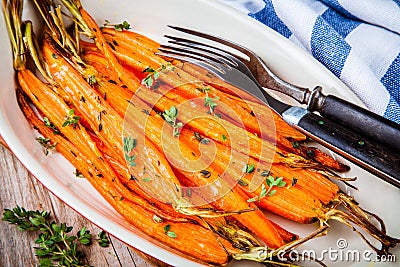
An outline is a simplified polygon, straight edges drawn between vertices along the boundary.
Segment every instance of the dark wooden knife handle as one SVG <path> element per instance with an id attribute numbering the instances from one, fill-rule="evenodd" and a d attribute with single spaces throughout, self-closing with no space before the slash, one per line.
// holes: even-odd
<path id="1" fill-rule="evenodd" d="M 366 138 L 355 132 L 330 120 L 310 112 L 307 112 L 294 126 L 313 139 L 367 170 L 388 182 L 400 188 L 400 153 L 397 151 L 382 145 L 375 140 Z"/>
<path id="2" fill-rule="evenodd" d="M 332 95 L 328 95 L 320 106 L 318 110 L 322 116 L 330 119 L 341 124 L 345 127 L 358 131 L 362 136 L 366 136 L 386 146 L 392 150 L 396 150 L 400 153 L 400 125 L 361 107 Z"/>

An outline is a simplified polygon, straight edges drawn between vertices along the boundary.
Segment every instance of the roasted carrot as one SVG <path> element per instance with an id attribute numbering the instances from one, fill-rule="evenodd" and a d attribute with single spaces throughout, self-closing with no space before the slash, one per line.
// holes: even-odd
<path id="1" fill-rule="evenodd" d="M 327 228 L 328 221 L 333 219 L 355 228 L 360 227 L 381 243 L 383 248 L 373 248 L 381 254 L 400 241 L 387 235 L 380 219 L 381 229 L 372 224 L 366 212 L 359 208 L 353 199 L 340 192 L 338 186 L 325 177 L 331 174 L 325 167 L 344 172 L 348 168 L 321 151 L 298 144 L 305 137 L 291 128 L 267 107 L 255 99 L 247 97 L 208 78 L 208 73 L 194 70 L 175 60 L 169 62 L 154 54 L 159 44 L 139 34 L 105 28 L 101 31 L 92 18 L 82 7 L 78 1 L 62 0 L 68 7 L 82 31 L 95 40 L 94 44 L 84 43 L 85 56 L 83 61 L 71 41 L 64 47 L 59 34 L 53 34 L 57 48 L 46 39 L 42 47 L 46 66 L 42 66 L 40 55 L 34 54 L 35 44 L 29 48 L 42 75 L 51 80 L 46 86 L 32 72 L 17 64 L 18 78 L 22 88 L 43 115 L 47 117 L 62 134 L 57 135 L 36 116 L 18 92 L 21 107 L 31 124 L 45 136 L 51 138 L 51 144 L 71 162 L 109 203 L 129 222 L 154 238 L 188 255 L 216 264 L 225 264 L 232 254 L 236 258 L 247 257 L 235 248 L 257 251 L 258 241 L 243 229 L 249 230 L 271 248 L 294 247 L 304 241 L 269 220 L 257 207 L 264 208 L 295 221 L 305 223 L 319 220 L 321 227 L 319 234 Z M 204 219 L 192 214 L 205 214 L 209 210 L 217 214 L 229 215 L 228 222 L 223 218 Z M 262 129 L 275 125 L 279 131 L 262 133 Z M 142 148 L 126 150 L 126 146 L 135 147 L 138 139 L 142 141 Z M 267 123 L 258 119 L 267 113 L 270 117 Z M 184 205 L 199 205 L 197 213 Z M 172 201 L 164 203 L 158 198 L 165 195 Z M 142 185 L 139 181 L 147 178 L 156 180 Z M 62 29 L 62 23 L 55 26 L 62 34 L 69 34 Z M 280 184 L 270 185 L 271 180 L 278 179 Z M 24 57 L 25 53 L 21 51 L 15 57 Z M 158 75 L 165 69 L 168 75 Z M 167 111 L 176 115 L 171 119 Z M 182 183 L 194 187 L 181 187 Z M 25 36 L 29 46 L 30 36 Z M 155 86 L 151 88 L 148 77 Z M 153 168 L 148 176 L 148 167 Z M 345 210 L 337 209 L 340 204 Z"/>
<path id="2" fill-rule="evenodd" d="M 292 152 L 295 151 L 291 142 L 283 137 L 282 133 L 296 141 L 305 140 L 304 135 L 295 130 L 288 125 L 278 116 L 263 105 L 249 101 L 243 101 L 243 99 L 232 95 L 232 90 L 229 95 L 228 92 L 219 92 L 220 101 L 232 107 L 232 104 L 239 103 L 242 105 L 243 111 L 240 108 L 236 109 L 236 114 L 240 115 L 240 121 L 245 122 L 246 127 L 259 135 L 261 135 L 260 129 L 270 128 L 271 127 L 270 123 L 265 124 L 265 119 L 261 120 L 255 118 L 265 117 L 265 114 L 271 114 L 272 118 L 268 119 L 275 122 L 277 130 L 276 136 L 272 136 L 268 134 L 270 132 L 263 132 L 263 135 L 269 138 L 277 138 L 277 143 Z M 131 51 L 133 46 L 125 41 L 130 39 L 128 38 L 124 39 L 124 33 L 114 34 L 110 34 L 111 38 L 119 38 L 118 42 L 114 39 L 118 47 L 115 48 L 115 52 L 123 63 L 138 69 L 142 69 L 146 68 L 144 63 L 146 58 L 152 61 L 147 63 L 157 66 L 164 64 L 168 63 L 153 55 L 153 49 L 146 50 L 141 47 L 135 50 L 135 57 L 132 57 L 132 53 L 128 55 L 121 52 L 126 50 Z M 339 163 L 330 157 L 318 150 L 314 150 L 313 158 L 318 162 L 337 171 L 348 171 L 348 166 Z M 189 98 L 200 97 L 200 96 L 198 91 L 181 90 L 186 94 L 190 91 Z M 187 82 L 192 80 L 183 72 L 177 73 L 181 83 L 185 82 L 183 76 L 188 78 Z M 166 92 L 165 96 L 169 97 L 170 92 Z M 108 34 L 114 30 L 107 30 Z M 190 87 L 185 86 L 181 88 L 186 89 Z M 250 99 L 254 102 L 254 98 L 248 97 Z M 130 35 L 127 31 L 125 35 Z M 198 89 L 198 84 L 194 87 Z M 138 54 L 142 55 L 139 57 L 136 55 Z M 187 69 L 187 66 L 182 66 L 186 69 Z M 115 37 L 116 34 L 120 37 Z"/>
<path id="3" fill-rule="evenodd" d="M 137 162 L 130 162 L 133 168 L 147 171 L 137 172 L 141 175 L 137 179 L 145 179 L 152 176 L 150 183 L 142 183 L 142 186 L 151 191 L 154 196 L 160 199 L 166 199 L 166 202 L 175 203 L 179 197 L 177 194 L 179 190 L 178 182 L 165 158 L 158 151 L 152 143 L 148 142 L 146 137 L 139 131 L 122 129 L 126 125 L 118 113 L 104 101 L 101 95 L 97 94 L 86 82 L 79 73 L 60 56 L 53 56 L 56 51 L 46 42 L 44 42 L 43 49 L 44 59 L 48 62 L 49 68 L 58 83 L 64 88 L 69 89 L 65 92 L 70 94 L 75 107 L 90 124 L 91 128 L 110 148 L 117 149 L 122 157 L 124 150 L 121 139 L 124 134 L 131 140 L 137 140 L 138 144 L 143 144 L 137 148 L 131 147 L 130 150 L 135 153 L 127 155 L 128 158 L 137 157 Z M 61 69 L 68 69 L 64 75 L 57 75 Z"/>
<path id="4" fill-rule="evenodd" d="M 274 234 L 274 229 L 270 224 L 266 223 L 260 226 L 266 225 L 264 226 L 266 227 L 262 227 L 263 231 L 261 232 L 258 230 L 257 234 L 261 234 L 264 241 L 271 245 L 271 246 L 278 247 L 283 244 L 283 243 L 276 231 L 274 236 L 273 232 Z M 48 50 L 50 51 L 46 51 L 46 43 L 44 46 L 44 58 L 48 61 L 49 65 L 53 65 L 50 67 L 50 71 L 54 71 L 57 70 L 56 65 L 56 61 L 60 61 L 62 60 L 57 60 L 58 58 L 53 57 L 54 51 Z M 249 217 L 250 218 L 259 218 L 263 220 L 257 220 L 260 222 L 267 220 L 262 216 L 260 217 L 261 214 L 257 216 L 259 217 L 253 216 L 242 215 L 241 219 Z M 83 88 L 81 86 L 81 91 L 78 91 L 74 93 L 78 95 L 88 90 L 90 90 L 89 87 L 85 86 L 89 89 Z M 71 80 L 79 80 L 79 77 L 77 75 L 69 77 L 75 79 L 68 79 L 63 82 L 67 82 Z M 89 102 L 90 96 L 89 94 L 83 96 L 86 98 L 85 103 Z M 243 206 L 247 208 L 247 203 L 243 200 L 243 205 L 238 208 L 242 208 Z M 68 75 L 72 75 L 75 73 L 74 70 L 70 70 Z M 62 65 L 65 67 L 67 63 L 68 62 L 62 62 Z M 107 109 L 107 114 L 112 113 L 111 110 Z M 101 131 L 98 131 L 97 134 L 101 136 Z M 59 77 L 58 79 L 58 83 L 62 82 Z M 175 148 L 171 147 L 169 151 L 173 152 L 171 151 Z M 254 232 L 254 227 L 250 227 L 251 228 Z M 95 106 L 96 102 L 95 104 L 92 104 L 92 107 Z M 114 119 L 118 116 L 113 116 Z M 72 85 L 68 86 L 72 88 Z M 180 190 L 177 187 L 176 190 Z M 74 101 L 77 102 L 76 98 Z M 227 206 L 230 207 L 235 207 L 233 206 Z M 259 229 L 260 225 L 260 223 L 258 227 Z M 95 129 L 92 130 L 96 130 L 96 127 Z M 248 221 L 250 221 L 249 218 Z M 117 124 L 118 126 L 118 121 Z M 171 143 L 166 143 L 169 144 Z M 225 210 L 227 209 L 222 209 Z"/>
<path id="5" fill-rule="evenodd" d="M 106 37 L 108 35 L 115 40 L 120 41 L 127 42 L 137 46 L 142 47 L 153 52 L 157 51 L 159 47 L 159 43 L 141 34 L 131 31 L 118 31 L 113 28 L 107 27 L 103 27 L 101 30 Z"/>
<path id="6" fill-rule="evenodd" d="M 303 180 L 305 179 L 295 178 L 299 180 L 298 186 L 307 185 L 305 188 L 310 191 L 311 194 L 320 194 L 324 194 L 333 188 L 337 193 L 337 186 L 333 184 L 328 181 L 324 181 L 324 179 L 320 174 L 313 172 L 312 171 L 310 179 Z M 162 122 L 159 117 L 157 124 L 159 125 L 152 126 L 152 119 L 147 120 L 147 124 L 149 127 L 148 136 L 151 136 L 153 134 L 153 142 L 158 143 L 160 142 L 156 141 L 161 139 L 156 135 L 160 133 L 157 131 L 156 133 L 152 133 L 152 129 L 156 129 L 162 126 Z M 112 84 L 113 88 L 109 90 L 113 92 L 112 96 L 116 96 L 120 93 L 122 94 L 127 93 L 123 90 L 124 89 Z M 277 173 L 283 176 L 293 178 L 294 173 L 299 171 L 294 169 L 291 176 L 286 175 L 289 171 L 282 172 L 278 171 Z M 125 101 L 120 102 L 122 113 L 128 108 L 128 103 L 129 102 Z M 139 119 L 139 122 L 145 115 L 140 113 L 140 107 L 139 110 L 132 116 Z M 301 219 L 299 218 L 295 219 L 299 221 L 308 222 L 314 220 L 313 216 Z M 320 176 L 323 180 L 319 183 L 311 179 L 315 175 Z M 322 200 L 326 203 L 332 200 L 333 194 L 329 194 L 327 199 L 325 196 Z M 229 158 L 225 157 L 220 160 L 220 162 L 229 162 Z M 229 152 L 222 152 L 218 155 L 229 155 Z M 292 179 L 284 179 L 290 184 L 292 183 Z M 306 170 L 304 171 L 304 177 L 308 178 Z M 283 209 L 275 208 L 276 211 Z M 139 105 L 136 101 L 134 105 Z M 102 86 L 101 88 L 105 89 L 106 87 Z M 129 96 L 125 96 L 124 98 L 129 98 Z M 317 213 L 308 213 L 314 215 Z M 114 101 L 110 99 L 111 103 Z M 272 168 L 275 169 L 274 165 Z M 291 214 L 296 214 L 295 212 Z M 145 123 L 143 120 L 143 124 Z M 295 203 L 297 204 L 297 200 Z"/>
<path id="7" fill-rule="evenodd" d="M 110 42 L 114 41 L 118 44 L 115 48 L 114 53 L 119 60 L 124 64 L 129 66 L 139 71 L 143 71 L 146 67 L 151 66 L 155 69 L 159 68 L 160 66 L 168 64 L 168 62 L 160 57 L 154 55 L 154 51 L 135 46 L 120 37 L 117 41 L 114 36 L 111 40 L 106 34 L 105 38 Z M 240 117 L 240 121 L 244 122 L 248 129 L 260 135 L 261 135 L 261 131 L 258 126 L 259 122 L 252 111 L 246 103 L 241 98 L 231 99 L 232 96 L 228 97 L 227 93 L 215 90 L 212 85 L 208 86 L 210 90 L 209 93 L 211 98 L 218 96 L 220 101 L 230 107 L 235 114 L 233 117 Z M 200 83 L 197 79 L 183 71 L 180 71 L 181 66 L 186 68 L 186 65 L 179 66 L 179 63 L 176 67 L 176 77 L 172 77 L 172 75 L 165 77 L 166 82 L 181 89 L 181 93 L 190 98 L 204 97 L 204 92 L 195 89 L 208 87 L 204 83 Z M 268 109 L 263 109 L 263 120 L 266 120 L 265 115 L 272 112 Z M 274 136 L 269 136 L 267 132 L 262 133 L 270 138 L 274 138 Z M 229 110 L 224 110 L 225 115 L 229 116 Z M 263 127 L 267 126 L 271 127 L 268 122 Z M 286 125 L 284 126 L 290 128 L 293 133 L 295 131 L 291 128 Z M 283 142 L 286 140 L 282 139 L 277 142 Z M 281 144 L 287 146 L 287 142 Z M 124 36 L 120 32 L 119 36 Z M 242 106 L 237 106 L 238 102 Z M 277 122 L 281 123 L 282 119 Z M 169 96 L 167 92 L 165 96 Z M 272 117 L 268 119 L 272 121 Z"/>
<path id="8" fill-rule="evenodd" d="M 314 149 L 306 150 L 307 148 L 300 150 L 304 153 L 301 154 L 305 156 L 311 157 L 311 153 L 303 152 L 306 151 L 312 151 L 315 159 L 322 164 L 337 170 L 343 171 L 349 168 L 345 164 L 341 164 L 319 151 Z M 278 143 L 290 151 L 295 152 L 296 150 L 294 145 L 288 140 L 277 134 Z M 169 98 L 174 100 L 178 102 L 178 103 L 182 102 L 187 99 L 179 99 L 179 95 L 171 93 L 173 92 L 169 90 L 166 94 Z M 279 126 L 278 124 L 277 127 L 279 129 L 287 127 L 287 124 L 277 117 L 275 113 L 271 113 L 275 121 L 279 122 Z M 101 59 L 101 57 L 97 54 L 97 58 Z M 227 99 L 232 96 L 227 95 Z M 239 102 L 240 99 L 234 99 Z M 250 123 L 250 125 L 254 125 L 254 123 Z M 105 63 L 103 61 L 103 66 Z M 265 111 L 265 107 L 263 110 Z M 256 105 L 255 104 L 250 105 Z M 265 127 L 265 125 L 262 126 Z"/>
<path id="9" fill-rule="evenodd" d="M 232 247 L 230 243 L 214 236 L 210 230 L 182 219 L 167 216 L 160 210 L 137 197 L 138 202 L 132 202 L 125 200 L 124 195 L 120 195 L 110 184 L 104 184 L 104 180 L 96 176 L 96 170 L 87 163 L 83 157 L 77 157 L 73 154 L 78 154 L 79 152 L 73 144 L 60 135 L 54 134 L 52 130 L 46 127 L 34 114 L 26 102 L 21 105 L 25 114 L 33 125 L 39 129 L 39 131 L 48 136 L 57 143 L 56 149 L 65 156 L 72 164 L 78 168 L 107 201 L 129 221 L 144 232 L 170 246 L 186 254 L 210 263 L 222 264 L 228 261 L 227 247 L 230 252 L 239 252 Z M 156 221 L 155 216 L 161 218 Z M 225 247 L 220 246 L 222 241 Z M 169 225 L 168 230 L 165 230 L 167 225 Z M 20 95 L 19 100 L 23 101 Z M 189 246 L 182 246 L 183 243 Z"/>
<path id="10" fill-rule="evenodd" d="M 199 131 L 199 133 L 217 141 L 220 142 L 223 135 L 228 136 L 227 128 L 232 134 L 232 136 L 248 136 L 250 146 L 245 143 L 239 143 L 238 141 L 244 138 L 235 138 L 233 146 L 239 149 L 246 149 L 248 145 L 250 149 L 250 155 L 254 157 L 259 158 L 263 155 L 267 157 L 273 158 L 273 150 L 277 149 L 278 154 L 275 154 L 276 159 L 293 165 L 300 164 L 312 164 L 311 162 L 304 159 L 293 154 L 288 157 L 280 156 L 288 153 L 282 151 L 278 148 L 276 148 L 268 142 L 259 138 L 255 135 L 249 134 L 239 127 L 231 124 L 223 120 L 217 122 L 213 119 L 207 119 L 206 112 L 204 111 L 203 115 L 199 112 L 190 107 L 190 111 L 188 108 L 183 109 L 180 113 L 183 121 L 188 121 L 189 125 Z M 139 98 L 144 100 L 155 107 L 158 111 L 162 112 L 169 107 L 178 105 L 178 103 L 165 97 L 159 95 L 155 92 L 148 90 L 141 90 L 135 95 Z M 190 120 L 196 117 L 205 117 L 198 120 Z"/>

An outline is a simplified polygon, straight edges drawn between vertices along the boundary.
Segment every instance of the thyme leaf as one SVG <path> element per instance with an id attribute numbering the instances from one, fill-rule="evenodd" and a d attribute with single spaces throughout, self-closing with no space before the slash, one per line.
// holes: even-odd
<path id="1" fill-rule="evenodd" d="M 175 232 L 171 231 L 170 230 L 171 227 L 168 223 L 166 226 L 165 224 L 164 230 L 165 234 L 171 238 L 177 238 L 177 236 Z"/>
<path id="2" fill-rule="evenodd" d="M 253 164 L 246 164 L 244 168 L 243 167 L 243 172 L 247 173 L 248 174 L 252 174 L 250 173 L 254 172 L 255 168 L 255 165 Z"/>
<path id="3" fill-rule="evenodd" d="M 87 81 L 90 86 L 92 86 L 96 84 L 97 82 L 97 80 L 95 76 L 93 75 L 88 75 L 87 77 Z"/>

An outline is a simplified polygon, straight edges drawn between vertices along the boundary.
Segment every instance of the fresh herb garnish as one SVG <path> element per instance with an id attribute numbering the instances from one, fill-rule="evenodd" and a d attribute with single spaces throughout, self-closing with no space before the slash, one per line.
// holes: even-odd
<path id="1" fill-rule="evenodd" d="M 40 232 L 38 237 L 35 242 L 37 246 L 35 246 L 35 254 L 39 259 L 39 266 L 43 267 L 58 266 L 68 266 L 72 267 L 83 266 L 89 266 L 83 263 L 84 256 L 83 252 L 79 249 L 79 245 L 88 245 L 92 243 L 92 235 L 84 226 L 76 235 L 70 235 L 73 228 L 72 226 L 68 226 L 64 223 L 59 224 L 51 220 L 49 211 L 28 211 L 21 207 L 17 206 L 11 210 L 6 208 L 4 211 L 2 220 L 10 223 L 16 225 L 19 230 L 24 231 L 33 231 Z M 109 241 L 105 233 L 103 231 L 99 233 L 97 240 L 100 246 L 104 247 L 108 246 Z"/>
<path id="2" fill-rule="evenodd" d="M 74 129 L 76 126 L 76 125 L 80 119 L 80 117 L 75 115 L 74 109 L 70 109 L 68 112 L 67 117 L 63 124 L 62 123 L 62 127 L 67 127 L 65 126 L 73 125 Z"/>
<path id="3" fill-rule="evenodd" d="M 207 144 L 206 145 L 210 143 L 210 139 L 202 137 L 198 132 L 194 132 L 195 139 L 201 143 L 203 144 Z"/>
<path id="4" fill-rule="evenodd" d="M 93 75 L 88 75 L 87 80 L 87 81 L 90 86 L 92 86 L 97 83 L 97 80 L 95 76 Z"/>
<path id="5" fill-rule="evenodd" d="M 300 146 L 299 142 L 295 141 L 292 142 L 292 147 L 295 148 L 300 148 Z"/>
<path id="6" fill-rule="evenodd" d="M 110 244 L 110 242 L 107 236 L 106 232 L 102 231 L 101 230 L 97 236 L 97 241 L 99 245 L 99 246 L 104 247 L 108 247 Z"/>
<path id="7" fill-rule="evenodd" d="M 128 30 L 130 29 L 130 24 L 126 21 L 124 21 L 120 24 L 118 24 L 114 25 L 114 29 L 118 31 L 122 31 L 123 29 Z"/>
<path id="8" fill-rule="evenodd" d="M 135 158 L 136 160 L 136 155 L 132 155 L 132 152 L 135 147 L 136 147 L 137 143 L 136 139 L 135 139 L 131 137 L 124 137 L 123 140 L 123 145 L 124 155 L 126 160 L 130 165 L 131 166 L 136 166 L 136 165 Z"/>
<path id="9" fill-rule="evenodd" d="M 150 88 L 159 77 L 161 72 L 165 70 L 172 65 L 169 63 L 167 63 L 167 65 L 162 64 L 160 68 L 156 70 L 151 67 L 148 67 L 141 72 L 145 73 L 149 73 L 148 74 L 142 81 L 142 84 L 149 88 Z"/>
<path id="10" fill-rule="evenodd" d="M 209 109 L 208 113 L 213 115 L 216 117 L 220 118 L 223 116 L 219 115 L 221 114 L 215 113 L 215 108 L 217 107 L 217 103 L 214 101 L 218 101 L 220 98 L 219 96 L 215 96 L 214 98 L 209 97 L 208 91 L 209 92 L 212 90 L 208 87 L 203 87 L 205 88 L 198 88 L 196 89 L 206 94 L 205 98 L 204 99 L 204 106 L 209 108 Z"/>
<path id="11" fill-rule="evenodd" d="M 243 172 L 247 173 L 248 174 L 252 174 L 250 173 L 254 172 L 255 168 L 255 165 L 253 164 L 246 164 L 244 168 L 243 167 Z"/>
<path id="12" fill-rule="evenodd" d="M 225 141 L 227 140 L 227 136 L 224 134 L 222 134 L 222 140 Z"/>
<path id="13" fill-rule="evenodd" d="M 50 143 L 51 139 L 49 138 L 39 137 L 35 139 L 45 148 L 44 152 L 46 156 L 50 153 L 50 151 L 55 149 L 57 145 L 57 142 L 55 142 L 52 144 Z"/>
<path id="14" fill-rule="evenodd" d="M 218 103 L 214 102 L 219 100 L 219 96 L 215 96 L 214 98 L 209 97 L 207 92 L 206 91 L 206 96 L 204 100 L 204 105 L 205 107 L 209 107 L 209 114 L 214 114 L 215 110 L 216 106 L 217 108 L 217 104 Z"/>
<path id="15" fill-rule="evenodd" d="M 248 183 L 241 179 L 239 181 L 238 179 L 238 184 L 242 186 L 247 186 L 248 184 Z"/>
<path id="16" fill-rule="evenodd" d="M 115 27 L 113 28 L 117 31 L 122 31 L 123 29 L 127 30 L 131 29 L 130 24 L 126 21 L 121 22 L 123 23 L 117 24 L 110 24 L 110 21 L 109 20 L 105 20 L 105 24 L 104 22 L 103 27 L 110 26 Z"/>
<path id="17" fill-rule="evenodd" d="M 163 221 L 163 219 L 159 217 L 155 214 L 153 216 L 153 221 L 156 223 L 162 223 Z"/>
<path id="18" fill-rule="evenodd" d="M 177 122 L 178 110 L 175 106 L 171 106 L 171 107 L 168 111 L 168 109 L 163 112 L 162 115 L 167 123 L 169 123 L 173 128 L 173 136 L 175 137 L 180 135 L 180 130 L 183 126 L 183 123 L 181 122 Z"/>
<path id="19" fill-rule="evenodd" d="M 205 87 L 201 88 L 195 88 L 201 92 L 206 93 L 204 92 L 210 91 L 212 90 L 208 87 Z"/>
<path id="20" fill-rule="evenodd" d="M 44 117 L 43 120 L 44 121 L 44 125 L 48 128 L 49 128 L 53 130 L 53 134 L 60 134 L 60 132 L 50 120 L 46 117 Z"/>
<path id="21" fill-rule="evenodd" d="M 171 231 L 170 230 L 171 227 L 169 224 L 165 225 L 164 230 L 164 231 L 167 235 L 168 236 L 172 238 L 176 238 L 177 236 L 175 232 Z"/>
<path id="22" fill-rule="evenodd" d="M 247 200 L 247 202 L 252 202 L 259 201 L 263 198 L 267 196 L 271 196 L 275 195 L 277 191 L 274 189 L 272 188 L 277 187 L 279 187 L 280 188 L 285 186 L 287 182 L 283 181 L 283 177 L 276 178 L 276 179 L 272 176 L 271 175 L 266 178 L 266 181 L 265 181 L 268 187 L 268 190 L 263 182 L 262 186 L 261 184 L 261 191 L 259 195 L 259 196 L 254 197 Z"/>

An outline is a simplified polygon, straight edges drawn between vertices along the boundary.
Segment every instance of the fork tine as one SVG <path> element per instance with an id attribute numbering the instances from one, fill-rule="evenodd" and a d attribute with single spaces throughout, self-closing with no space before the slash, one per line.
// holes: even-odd
<path id="1" fill-rule="evenodd" d="M 222 44 L 235 49 L 239 51 L 249 57 L 250 57 L 255 54 L 254 53 L 243 46 L 234 42 L 228 40 L 214 35 L 208 34 L 190 29 L 172 25 L 166 25 L 169 27 L 175 30 L 206 39 Z"/>
<path id="2" fill-rule="evenodd" d="M 253 76 L 265 87 L 288 95 L 302 104 L 307 104 L 311 93 L 309 89 L 292 84 L 282 79 L 271 70 L 264 62 L 261 58 L 252 51 L 241 45 L 220 37 L 190 29 L 184 28 L 178 26 L 168 25 L 168 27 L 181 32 L 207 39 L 237 50 L 247 56 L 250 60 L 244 60 L 235 55 L 231 55 L 240 61 L 239 65 L 245 65 L 245 67 L 239 67 L 240 70 L 250 77 Z"/>
<path id="3" fill-rule="evenodd" d="M 179 60 L 183 62 L 188 62 L 197 65 L 215 73 L 216 73 L 216 71 L 220 73 L 225 73 L 226 71 L 221 63 L 218 63 L 215 61 L 208 60 L 203 57 L 194 55 L 192 53 L 186 52 L 180 52 L 175 50 L 171 50 L 160 48 L 159 49 L 160 52 L 156 52 L 156 54 L 161 56 L 175 59 Z M 230 66 L 224 65 L 228 68 Z"/>
<path id="4" fill-rule="evenodd" d="M 167 42 L 174 44 L 178 44 L 184 46 L 190 47 L 194 47 L 200 50 L 210 52 L 217 55 L 225 58 L 235 62 L 235 66 L 236 65 L 238 60 L 244 62 L 249 60 L 247 59 L 246 59 L 241 56 L 211 45 L 188 39 L 168 35 L 164 35 L 165 38 L 172 39 Z"/>
<path id="5" fill-rule="evenodd" d="M 229 58 L 223 57 L 223 55 L 215 53 L 209 50 L 191 46 L 186 44 L 176 43 L 172 43 L 176 46 L 162 45 L 161 45 L 159 51 L 163 50 L 164 52 L 169 51 L 173 51 L 178 52 L 185 53 L 198 56 L 199 57 L 203 57 L 209 60 L 226 65 L 233 67 L 237 67 L 237 63 Z"/>

